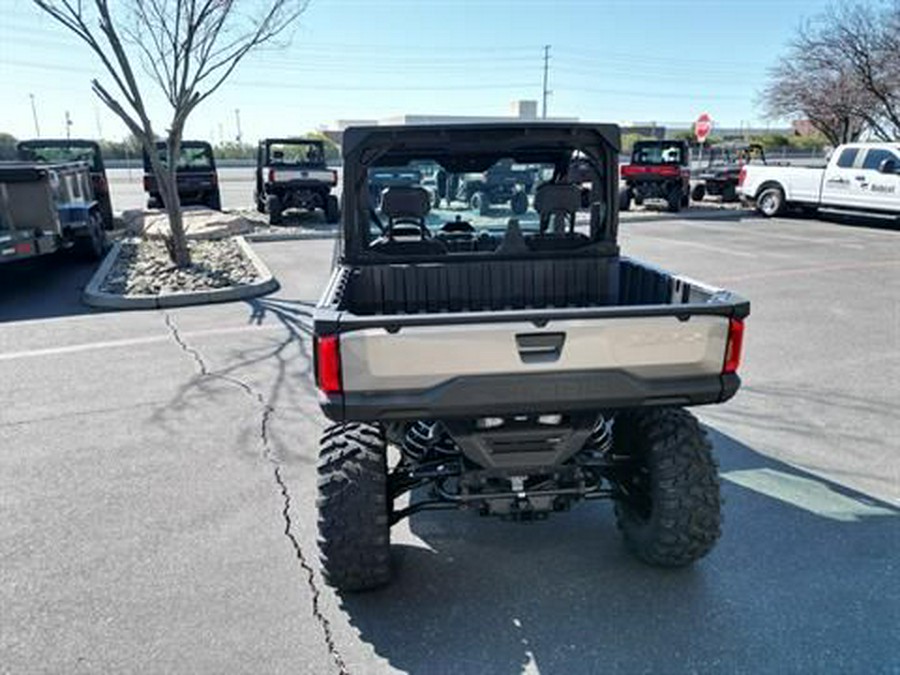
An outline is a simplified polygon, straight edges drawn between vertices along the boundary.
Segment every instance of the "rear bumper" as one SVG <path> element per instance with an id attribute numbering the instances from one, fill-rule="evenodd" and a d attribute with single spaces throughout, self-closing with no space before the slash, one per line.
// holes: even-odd
<path id="1" fill-rule="evenodd" d="M 718 403 L 730 399 L 740 387 L 740 378 L 735 374 L 660 380 L 642 379 L 624 371 L 607 370 L 560 373 L 546 373 L 460 377 L 425 390 L 368 393 L 356 392 L 330 396 L 319 393 L 319 401 L 325 415 L 335 421 L 359 421 L 468 418 L 522 414 L 570 412 L 583 410 L 606 411 L 629 408 L 672 405 L 685 406 Z"/>

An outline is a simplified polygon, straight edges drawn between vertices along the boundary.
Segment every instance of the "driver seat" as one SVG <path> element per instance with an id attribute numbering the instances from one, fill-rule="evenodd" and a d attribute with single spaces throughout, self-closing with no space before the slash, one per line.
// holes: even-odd
<path id="1" fill-rule="evenodd" d="M 388 221 L 384 236 L 372 243 L 371 250 L 385 255 L 412 256 L 442 255 L 447 253 L 447 246 L 439 241 L 430 238 L 430 233 L 425 222 L 425 217 L 431 209 L 431 195 L 424 188 L 412 186 L 394 186 L 386 189 L 382 195 L 381 212 L 387 217 Z M 415 239 L 406 238 L 412 236 L 419 237 Z M 401 235 L 402 240 L 395 239 Z"/>

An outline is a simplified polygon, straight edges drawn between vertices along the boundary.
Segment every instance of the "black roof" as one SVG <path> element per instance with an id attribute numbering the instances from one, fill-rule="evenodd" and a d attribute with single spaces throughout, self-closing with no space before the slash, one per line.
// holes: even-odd
<path id="1" fill-rule="evenodd" d="M 554 163 L 574 147 L 583 148 L 609 146 L 617 152 L 620 147 L 620 131 L 617 125 L 605 124 L 546 122 L 505 122 L 491 123 L 349 127 L 344 132 L 342 145 L 345 161 L 356 162 L 376 166 L 402 166 L 414 159 L 427 157 L 454 171 L 482 171 L 498 160 L 508 156 L 521 163 Z"/>

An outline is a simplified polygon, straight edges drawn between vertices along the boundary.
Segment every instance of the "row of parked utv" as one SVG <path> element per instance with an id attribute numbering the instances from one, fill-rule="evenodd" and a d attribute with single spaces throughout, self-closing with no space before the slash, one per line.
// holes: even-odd
<path id="1" fill-rule="evenodd" d="M 62 249 L 75 249 L 90 259 L 100 259 L 107 248 L 106 232 L 114 227 L 110 189 L 101 148 L 96 141 L 77 139 L 34 139 L 18 143 L 16 161 L 0 163 L 0 254 L 0 263 L 52 253 Z M 327 167 L 323 142 L 312 139 L 264 139 L 258 146 L 254 198 L 258 211 L 267 213 L 272 224 L 280 224 L 287 209 L 322 210 L 327 223 L 336 223 L 340 216 L 338 199 L 332 192 L 337 183 L 337 172 Z M 176 168 L 177 189 L 182 206 L 202 206 L 221 211 L 221 197 L 213 147 L 207 141 L 182 141 Z M 162 208 L 164 204 L 149 156 L 144 152 L 143 186 L 147 196 L 147 208 Z M 164 166 L 168 165 L 168 149 L 163 141 L 157 144 L 158 157 Z"/>
<path id="2" fill-rule="evenodd" d="M 719 197 L 724 202 L 736 202 L 739 198 L 737 189 L 741 166 L 750 162 L 766 163 L 763 146 L 755 144 L 748 145 L 724 144 L 712 147 L 704 159 L 696 163 L 692 173 L 690 149 L 687 142 L 675 140 L 636 141 L 633 149 L 630 163 L 621 166 L 621 176 L 624 186 L 620 192 L 619 211 L 628 211 L 632 204 L 639 206 L 646 201 L 655 200 L 663 202 L 669 211 L 676 212 L 689 205 L 690 201 L 701 202 L 708 196 Z"/>

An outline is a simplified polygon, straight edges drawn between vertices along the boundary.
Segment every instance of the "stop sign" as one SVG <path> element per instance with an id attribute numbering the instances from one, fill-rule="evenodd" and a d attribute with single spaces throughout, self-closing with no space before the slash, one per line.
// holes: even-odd
<path id="1" fill-rule="evenodd" d="M 698 142 L 703 143 L 709 135 L 711 133 L 713 124 L 711 118 L 708 113 L 702 113 L 696 120 L 694 127 L 695 134 Z"/>

